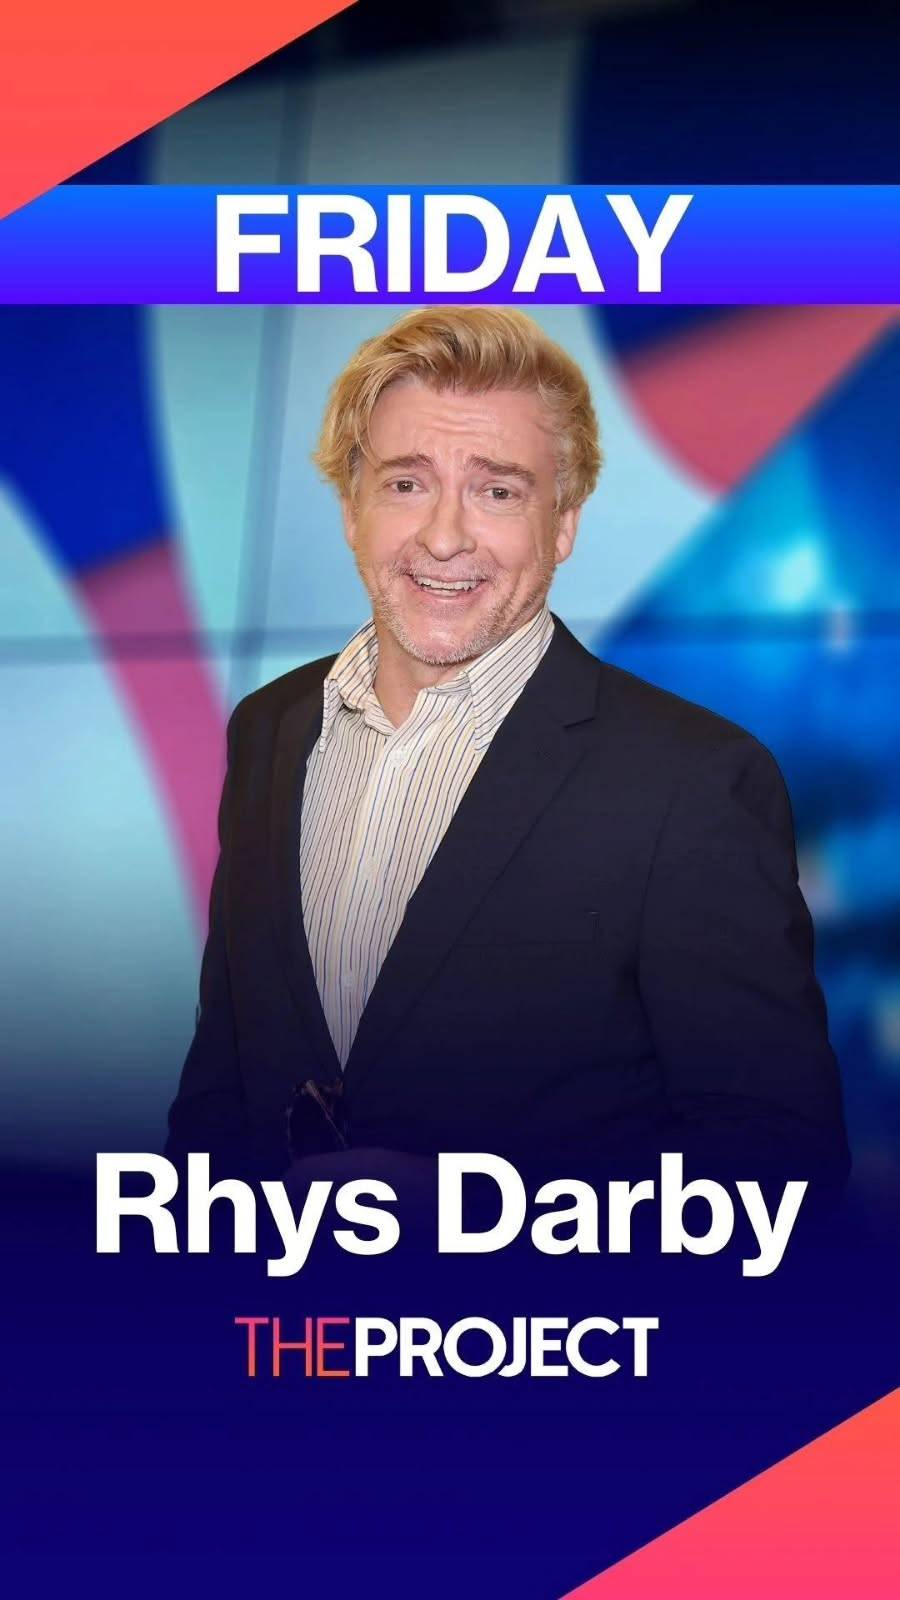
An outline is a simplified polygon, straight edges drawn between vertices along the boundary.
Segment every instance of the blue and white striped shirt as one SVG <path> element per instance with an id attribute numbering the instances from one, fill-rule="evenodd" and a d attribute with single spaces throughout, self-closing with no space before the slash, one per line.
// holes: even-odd
<path id="1" fill-rule="evenodd" d="M 551 642 L 554 621 L 545 605 L 530 621 L 444 682 L 421 690 L 406 721 L 398 728 L 389 721 L 374 691 L 378 640 L 371 620 L 347 644 L 325 678 L 322 731 L 307 765 L 302 814 L 300 864 L 304 925 L 323 1008 L 341 1066 L 345 1066 L 362 1013 L 413 894 L 434 855 L 489 744 Z"/>

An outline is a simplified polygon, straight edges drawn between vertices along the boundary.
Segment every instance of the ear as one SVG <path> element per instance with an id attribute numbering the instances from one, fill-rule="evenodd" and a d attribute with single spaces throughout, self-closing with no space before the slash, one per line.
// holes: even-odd
<path id="1" fill-rule="evenodd" d="M 352 549 L 355 545 L 357 521 L 355 508 L 350 499 L 342 496 L 340 501 L 340 505 L 344 535 L 348 544 Z"/>
<path id="2" fill-rule="evenodd" d="M 579 525 L 581 506 L 568 508 L 560 514 L 557 523 L 555 541 L 555 564 L 559 565 L 571 555 Z"/>

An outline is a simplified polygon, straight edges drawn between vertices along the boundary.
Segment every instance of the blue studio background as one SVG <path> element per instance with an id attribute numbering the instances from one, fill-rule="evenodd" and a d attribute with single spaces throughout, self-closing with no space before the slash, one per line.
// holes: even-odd
<path id="1" fill-rule="evenodd" d="M 879 1236 L 900 1197 L 900 464 L 900 330 L 894 308 L 633 309 L 541 308 L 536 314 L 591 378 L 608 464 L 553 593 L 554 608 L 596 653 L 743 723 L 773 750 L 787 777 L 854 1152 L 853 1202 L 870 1232 L 870 1250 L 841 1281 L 819 1256 L 805 1286 L 835 1342 L 812 1351 L 796 1310 L 770 1312 L 783 1334 L 779 1363 L 739 1363 L 741 1317 L 688 1270 L 662 1294 L 680 1320 L 654 1390 L 544 1396 L 542 1384 L 403 1400 L 386 1384 L 366 1398 L 240 1386 L 228 1322 L 232 1315 L 289 1308 L 261 1276 L 216 1278 L 212 1263 L 93 1259 L 89 1180 L 95 1150 L 157 1148 L 193 1022 L 227 713 L 241 695 L 300 662 L 338 648 L 367 612 L 331 497 L 309 462 L 328 385 L 359 341 L 392 320 L 388 308 L 0 308 L 0 672 L 4 773 L 0 1145 L 15 1281 L 5 1508 L 13 1510 L 8 1548 L 40 1594 L 82 1568 L 102 1592 L 166 1576 L 176 1592 L 293 1572 L 304 1594 L 460 1592 L 554 1596 L 890 1387 Z M 359 184 L 894 181 L 899 117 L 884 13 L 860 7 L 853 27 L 764 6 L 614 5 L 459 5 L 450 20 L 363 3 L 86 174 L 101 181 Z M 401 1280 L 369 1275 L 303 1289 L 297 1315 L 405 1300 Z M 529 1281 L 527 1310 L 629 1310 L 607 1276 L 600 1299 L 589 1282 Z M 414 1306 L 483 1311 L 497 1286 L 423 1274 Z M 717 1331 L 696 1335 L 706 1292 Z"/>

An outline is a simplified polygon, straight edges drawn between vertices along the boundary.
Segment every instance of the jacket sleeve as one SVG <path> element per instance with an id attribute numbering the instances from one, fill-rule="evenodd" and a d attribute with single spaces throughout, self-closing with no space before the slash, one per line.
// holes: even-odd
<path id="1" fill-rule="evenodd" d="M 178 1092 L 169 1112 L 169 1134 L 165 1152 L 171 1160 L 181 1160 L 190 1150 L 208 1152 L 230 1164 L 235 1171 L 246 1155 L 248 1128 L 238 1060 L 224 924 L 224 888 L 228 870 L 238 739 L 239 706 L 233 712 L 227 729 L 227 766 L 218 815 L 219 855 L 210 895 L 208 935 L 202 961 L 195 1032 L 183 1066 Z"/>
<path id="2" fill-rule="evenodd" d="M 755 739 L 739 736 L 705 756 L 677 786 L 659 835 L 645 893 L 639 959 L 640 990 L 664 1079 L 676 1145 L 712 1164 L 752 1177 L 768 1173 L 842 1185 L 849 1168 L 838 1067 L 828 1039 L 825 1003 L 813 970 L 813 926 L 799 887 L 791 810 L 783 779 L 772 757 Z"/>

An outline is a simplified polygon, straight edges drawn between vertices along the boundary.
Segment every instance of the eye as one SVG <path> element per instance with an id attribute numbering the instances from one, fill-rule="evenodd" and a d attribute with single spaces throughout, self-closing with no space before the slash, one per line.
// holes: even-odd
<path id="1" fill-rule="evenodd" d="M 409 494 L 415 490 L 415 481 L 409 478 L 402 478 L 394 481 L 390 486 L 399 494 L 404 495 Z"/>
<path id="2" fill-rule="evenodd" d="M 508 502 L 514 498 L 514 492 L 510 487 L 503 485 L 489 485 L 487 489 L 488 496 L 496 502 Z"/>

